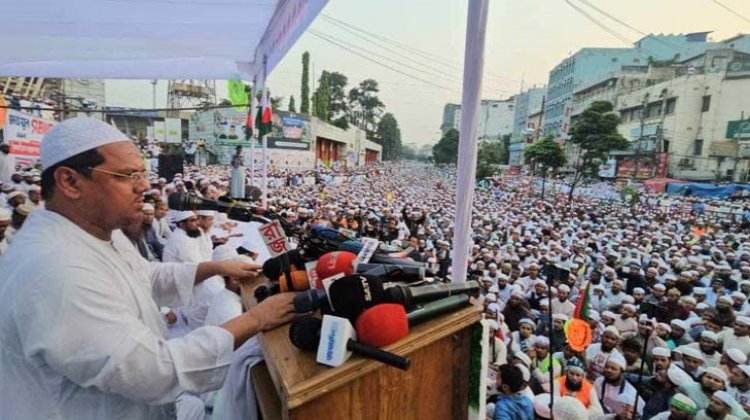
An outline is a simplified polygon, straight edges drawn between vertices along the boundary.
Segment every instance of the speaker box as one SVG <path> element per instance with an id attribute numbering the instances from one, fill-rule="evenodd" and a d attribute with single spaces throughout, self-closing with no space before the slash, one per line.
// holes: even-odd
<path id="1" fill-rule="evenodd" d="M 178 154 L 160 154 L 158 158 L 159 166 L 158 170 L 159 176 L 164 178 L 171 182 L 173 179 L 175 174 L 182 174 L 184 169 L 184 155 L 180 153 Z"/>

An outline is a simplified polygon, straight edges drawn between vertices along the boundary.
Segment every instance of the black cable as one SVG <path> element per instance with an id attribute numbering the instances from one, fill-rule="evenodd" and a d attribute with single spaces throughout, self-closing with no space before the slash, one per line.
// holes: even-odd
<path id="1" fill-rule="evenodd" d="M 563 0 L 571 7 L 589 20 L 593 23 L 601 28 L 611 35 L 627 45 L 632 46 L 634 43 L 623 36 L 600 22 L 595 18 L 578 6 L 573 3 L 569 0 Z"/>
<path id="2" fill-rule="evenodd" d="M 309 33 L 322 39 L 347 51 L 375 64 L 403 75 L 438 88 L 450 91 L 454 94 L 458 92 L 453 88 L 448 87 L 436 84 L 432 82 L 404 72 L 400 70 L 366 56 L 357 51 L 347 47 L 327 37 L 310 30 L 308 30 Z"/>
<path id="3" fill-rule="evenodd" d="M 749 19 L 743 15 L 726 5 L 722 3 L 718 0 L 711 0 L 715 3 L 726 10 L 748 23 L 750 23 L 750 19 Z"/>

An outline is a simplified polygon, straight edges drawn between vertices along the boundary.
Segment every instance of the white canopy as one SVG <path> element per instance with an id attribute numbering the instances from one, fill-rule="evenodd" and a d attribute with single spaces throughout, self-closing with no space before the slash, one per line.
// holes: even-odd
<path id="1" fill-rule="evenodd" d="M 0 5 L 4 19 L 0 31 L 3 46 L 0 55 L 0 76 L 56 77 L 63 78 L 194 79 L 258 78 L 261 83 L 326 4 L 328 0 L 22 0 L 3 0 Z M 264 71 L 263 63 L 265 56 L 267 63 Z"/>

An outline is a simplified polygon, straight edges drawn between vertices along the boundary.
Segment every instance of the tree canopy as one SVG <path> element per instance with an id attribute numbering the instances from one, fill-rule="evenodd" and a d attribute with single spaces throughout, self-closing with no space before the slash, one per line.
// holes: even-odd
<path id="1" fill-rule="evenodd" d="M 310 114 L 310 102 L 309 71 L 309 67 L 310 55 L 307 51 L 302 54 L 302 62 L 301 91 L 301 103 L 300 112 L 304 114 Z"/>
<path id="2" fill-rule="evenodd" d="M 548 135 L 525 149 L 524 154 L 527 161 L 533 162 L 535 169 L 540 172 L 545 176 L 549 169 L 554 170 L 565 165 L 567 160 L 563 149 L 559 144 L 555 142 L 552 135 Z"/>
<path id="3" fill-rule="evenodd" d="M 459 139 L 459 132 L 455 129 L 450 129 L 445 134 L 433 147 L 433 158 L 435 163 L 440 164 L 457 163 Z"/>
<path id="4" fill-rule="evenodd" d="M 391 113 L 386 113 L 378 123 L 377 136 L 383 148 L 383 152 L 382 156 L 384 161 L 398 160 L 401 156 L 402 143 L 401 142 L 401 133 L 395 116 Z"/>

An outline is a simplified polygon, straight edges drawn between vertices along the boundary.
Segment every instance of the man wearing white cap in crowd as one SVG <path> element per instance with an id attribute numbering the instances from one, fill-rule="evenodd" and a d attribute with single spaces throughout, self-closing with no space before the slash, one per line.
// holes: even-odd
<path id="1" fill-rule="evenodd" d="M 734 348 L 741 350 L 746 356 L 750 356 L 750 317 L 744 316 L 738 316 L 735 320 L 734 327 L 731 329 L 724 329 L 718 336 L 719 340 L 722 342 L 725 349 Z"/>
<path id="2" fill-rule="evenodd" d="M 600 343 L 593 343 L 586 348 L 585 354 L 587 369 L 587 378 L 592 381 L 602 376 L 604 372 L 606 363 L 612 354 L 619 354 L 619 350 L 616 348 L 620 337 L 619 332 L 614 326 L 608 326 L 603 332 Z"/>
<path id="3" fill-rule="evenodd" d="M 718 350 L 719 346 L 719 342 L 718 335 L 712 331 L 704 330 L 701 334 L 698 342 L 683 346 L 686 347 L 691 347 L 699 350 L 703 358 L 706 367 L 718 367 L 720 363 L 721 355 Z"/>
<path id="4" fill-rule="evenodd" d="M 607 299 L 611 305 L 620 305 L 627 294 L 625 292 L 625 284 L 623 280 L 617 279 L 612 282 L 611 287 L 611 292 L 607 295 Z"/>
<path id="5" fill-rule="evenodd" d="M 674 363 L 689 375 L 690 375 L 693 380 L 698 380 L 705 370 L 705 359 L 699 349 L 689 346 L 682 347 L 675 348 L 675 353 L 681 355 L 681 360 Z"/>
<path id="6" fill-rule="evenodd" d="M 532 385 L 532 389 L 543 390 L 542 392 L 549 392 L 550 388 L 550 369 L 552 369 L 554 378 L 560 376 L 562 370 L 558 360 L 553 358 L 549 348 L 550 344 L 549 339 L 545 336 L 536 336 L 534 344 L 535 355 L 531 362 Z"/>
<path id="7" fill-rule="evenodd" d="M 689 325 L 686 321 L 678 319 L 670 320 L 670 325 L 672 329 L 668 343 L 672 349 L 684 345 L 691 344 L 693 340 L 688 333 L 690 329 Z"/>
<path id="8" fill-rule="evenodd" d="M 640 415 L 642 414 L 644 405 L 643 399 L 639 397 L 637 405 L 635 404 L 636 398 L 636 390 L 630 383 L 626 381 L 624 373 L 627 364 L 625 359 L 620 353 L 613 353 L 607 360 L 605 366 L 603 376 L 598 378 L 594 383 L 594 387 L 598 397 L 602 404 L 605 414 L 614 413 L 620 413 L 624 405 L 628 405 L 635 406 L 635 411 Z"/>
<path id="9" fill-rule="evenodd" d="M 575 305 L 569 301 L 569 297 L 571 291 L 569 285 L 561 284 L 557 289 L 557 297 L 552 299 L 552 303 L 551 308 L 553 314 L 563 314 L 572 317 L 575 309 Z"/>
<path id="10" fill-rule="evenodd" d="M 15 163 L 14 159 L 10 155 L 10 148 L 8 144 L 2 143 L 0 146 L 0 182 L 5 183 L 11 183 L 11 177 L 14 171 L 15 167 Z"/>
<path id="11" fill-rule="evenodd" d="M 734 366 L 729 377 L 729 381 L 730 385 L 726 388 L 730 394 L 746 411 L 750 412 L 750 366 L 745 364 Z"/>
<path id="12" fill-rule="evenodd" d="M 42 183 L 47 209 L 34 211 L 0 263 L 0 342 L 4 343 L 0 352 L 0 405 L 3 417 L 14 419 L 62 418 L 81 419 L 151 419 L 174 418 L 174 401 L 185 392 L 199 393 L 218 388 L 224 380 L 233 349 L 261 330 L 272 328 L 293 318 L 292 293 L 270 297 L 241 316 L 218 327 L 202 327 L 178 340 L 169 340 L 158 306 L 189 300 L 193 285 L 213 275 L 255 276 L 257 267 L 234 262 L 191 264 L 148 264 L 118 230 L 139 218 L 146 189 L 140 152 L 126 136 L 102 121 L 88 118 L 75 118 L 56 125 L 41 142 Z"/>
<path id="13" fill-rule="evenodd" d="M 709 400 L 708 404 L 704 409 L 700 410 L 696 416 L 696 420 L 736 420 L 747 417 L 744 413 L 740 413 L 741 417 L 737 417 L 732 407 L 737 404 L 730 395 L 725 391 L 719 390 L 714 392 Z"/>
<path id="14" fill-rule="evenodd" d="M 566 365 L 566 374 L 556 379 L 554 389 L 556 404 L 559 397 L 569 396 L 577 399 L 592 416 L 604 414 L 597 393 L 592 383 L 585 378 L 585 373 L 582 362 L 576 358 L 572 358 Z"/>
<path id="15" fill-rule="evenodd" d="M 681 384 L 679 389 L 695 402 L 700 410 L 707 408 L 712 396 L 717 391 L 722 391 L 726 389 L 728 379 L 724 372 L 717 368 L 708 368 L 702 374 L 698 382 L 691 382 L 687 381 Z M 747 418 L 742 407 L 738 402 L 733 400 L 731 405 L 732 411 L 732 415 L 742 418 Z"/>
<path id="16" fill-rule="evenodd" d="M 634 305 L 630 304 L 623 304 L 621 310 L 620 316 L 615 320 L 614 326 L 617 328 L 621 335 L 626 334 L 632 332 L 636 332 L 638 328 L 638 323 L 635 318 L 636 313 L 636 309 Z"/>
<path id="17" fill-rule="evenodd" d="M 694 420 L 697 412 L 697 405 L 687 396 L 681 393 L 676 393 L 669 403 L 669 409 L 650 418 L 653 420 Z"/>
<path id="18" fill-rule="evenodd" d="M 7 251 L 8 246 L 8 242 L 5 233 L 7 229 L 11 223 L 11 213 L 8 209 L 0 208 L 0 257 Z"/>
<path id="19" fill-rule="evenodd" d="M 216 211 L 210 210 L 197 210 L 198 220 L 198 226 L 201 232 L 200 240 L 200 248 L 201 254 L 204 259 L 210 259 L 213 252 L 213 240 L 211 235 L 214 224 L 214 220 L 216 215 Z"/>

